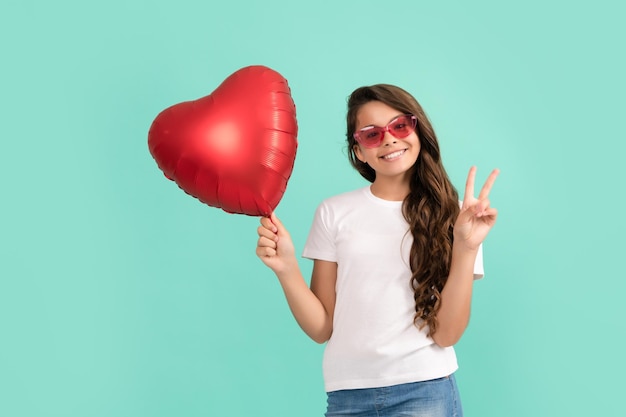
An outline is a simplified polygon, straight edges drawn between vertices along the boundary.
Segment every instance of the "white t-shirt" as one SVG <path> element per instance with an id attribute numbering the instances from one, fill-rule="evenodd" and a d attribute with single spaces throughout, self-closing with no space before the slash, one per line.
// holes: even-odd
<path id="1" fill-rule="evenodd" d="M 433 379 L 452 374 L 458 367 L 453 347 L 441 348 L 428 336 L 428 326 L 420 331 L 413 323 L 415 309 L 409 260 L 410 249 L 413 240 L 407 223 L 402 214 L 402 202 L 384 200 L 374 196 L 369 186 L 326 199 L 318 208 L 302 255 L 306 258 L 336 262 L 338 266 L 332 336 L 327 343 L 324 354 L 323 369 L 326 391 L 379 387 Z M 477 256 L 474 272 L 476 279 L 483 276 L 482 247 Z"/>

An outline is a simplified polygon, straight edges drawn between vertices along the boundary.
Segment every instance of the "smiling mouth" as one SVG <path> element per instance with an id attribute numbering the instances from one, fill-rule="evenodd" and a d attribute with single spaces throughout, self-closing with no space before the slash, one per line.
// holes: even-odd
<path id="1" fill-rule="evenodd" d="M 391 160 L 399 157 L 406 152 L 406 149 L 403 149 L 383 156 L 380 158 L 387 160 Z"/>

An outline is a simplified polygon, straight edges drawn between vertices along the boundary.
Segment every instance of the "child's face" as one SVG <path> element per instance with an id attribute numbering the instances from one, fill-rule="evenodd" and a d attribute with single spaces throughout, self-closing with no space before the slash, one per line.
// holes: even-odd
<path id="1" fill-rule="evenodd" d="M 399 139 L 390 134 L 390 132 L 385 132 L 381 145 L 370 149 L 356 143 L 354 150 L 357 157 L 360 161 L 368 164 L 376 173 L 377 180 L 381 177 L 392 177 L 407 174 L 417 160 L 420 150 L 420 143 L 417 135 L 414 130 L 408 136 Z M 403 113 L 379 101 L 371 101 L 362 106 L 357 113 L 355 130 L 357 131 L 368 126 L 384 127 L 391 121 Z"/>

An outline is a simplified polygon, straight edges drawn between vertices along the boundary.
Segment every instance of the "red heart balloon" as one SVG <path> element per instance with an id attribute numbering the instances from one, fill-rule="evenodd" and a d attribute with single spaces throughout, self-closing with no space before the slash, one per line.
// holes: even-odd
<path id="1" fill-rule="evenodd" d="M 258 216 L 267 216 L 276 208 L 284 193 L 294 165 L 297 146 L 297 124 L 295 107 L 286 79 L 272 69 L 262 66 L 250 66 L 240 69 L 231 75 L 209 95 L 193 101 L 179 103 L 164 110 L 154 120 L 148 133 L 148 147 L 160 169 L 184 191 L 210 206 L 221 208 L 227 212 Z"/>

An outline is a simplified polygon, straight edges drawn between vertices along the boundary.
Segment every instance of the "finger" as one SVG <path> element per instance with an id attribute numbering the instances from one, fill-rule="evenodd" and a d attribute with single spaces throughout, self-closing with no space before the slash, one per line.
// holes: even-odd
<path id="1" fill-rule="evenodd" d="M 257 247 L 256 252 L 257 256 L 261 258 L 266 257 L 271 257 L 276 255 L 276 250 L 271 248 L 265 247 Z"/>
<path id="2" fill-rule="evenodd" d="M 499 173 L 499 169 L 494 169 L 489 176 L 484 184 L 478 197 L 479 200 L 482 200 L 486 198 L 489 194 L 494 183 Z"/>
<path id="3" fill-rule="evenodd" d="M 268 217 L 262 217 L 260 221 L 262 226 L 267 229 L 275 233 L 277 232 L 277 228 L 276 227 L 273 223 L 271 219 Z"/>
<path id="4" fill-rule="evenodd" d="M 463 202 L 465 206 L 468 202 L 469 204 L 470 199 L 473 199 L 474 191 L 474 186 L 476 171 L 476 167 L 472 166 L 470 169 L 466 182 L 465 193 L 463 201 Z"/>
<path id="5" fill-rule="evenodd" d="M 263 226 L 259 226 L 257 229 L 257 233 L 259 237 L 263 236 L 269 239 L 273 240 L 277 240 L 277 234 L 273 231 Z"/>
<path id="6" fill-rule="evenodd" d="M 482 220 L 491 226 L 493 226 L 493 224 L 495 224 L 497 217 L 498 213 L 497 209 L 493 208 L 488 208 L 482 216 Z"/>
<path id="7" fill-rule="evenodd" d="M 277 234 L 266 228 L 262 226 L 260 226 L 257 230 L 258 234 L 260 238 L 263 237 L 273 241 L 277 241 L 279 239 L 278 238 Z"/>
<path id="8" fill-rule="evenodd" d="M 497 217 L 498 211 L 496 208 L 487 208 L 489 209 L 485 210 L 485 216 L 492 217 L 494 218 Z"/>
<path id="9" fill-rule="evenodd" d="M 497 217 L 498 211 L 496 208 L 491 208 L 491 207 L 486 210 L 485 209 L 485 213 L 483 217 L 493 217 L 494 219 Z"/>
<path id="10" fill-rule="evenodd" d="M 271 215 L 270 219 L 273 224 L 276 228 L 276 233 L 284 234 L 288 234 L 285 227 L 284 226 L 280 220 L 276 215 L 274 212 Z"/>
<path id="11" fill-rule="evenodd" d="M 475 213 L 477 217 L 481 217 L 485 215 L 485 212 L 489 209 L 490 205 L 490 201 L 487 199 L 483 200 L 478 200 L 478 202 L 473 208 Z"/>
<path id="12" fill-rule="evenodd" d="M 266 247 L 274 249 L 276 249 L 277 245 L 276 241 L 272 239 L 265 237 L 260 237 L 257 244 L 258 247 Z"/>

